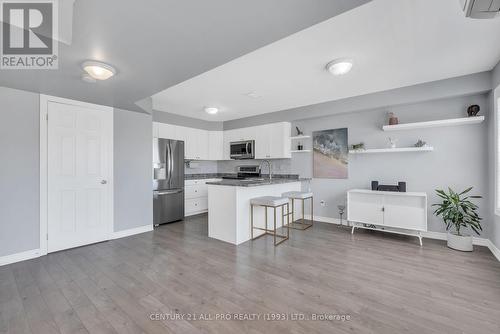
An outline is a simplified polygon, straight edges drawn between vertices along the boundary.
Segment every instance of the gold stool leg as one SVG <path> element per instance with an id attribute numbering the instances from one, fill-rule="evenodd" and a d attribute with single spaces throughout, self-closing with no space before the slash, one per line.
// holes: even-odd
<path id="1" fill-rule="evenodd" d="M 311 226 L 314 222 L 313 207 L 313 197 L 309 198 L 311 199 Z"/>
<path id="2" fill-rule="evenodd" d="M 302 223 L 305 224 L 305 200 L 303 199 L 301 199 L 302 205 Z"/>
<path id="3" fill-rule="evenodd" d="M 253 214 L 254 206 L 255 205 L 251 204 L 251 238 L 253 241 L 254 237 L 254 231 Z"/>
<path id="4" fill-rule="evenodd" d="M 276 236 L 277 232 L 276 223 L 276 207 L 274 207 L 274 231 L 273 238 L 275 247 L 277 245 L 276 242 Z"/>
<path id="5" fill-rule="evenodd" d="M 289 209 L 289 204 L 287 201 L 286 205 L 287 209 L 287 238 L 289 238 L 290 232 L 290 219 L 289 212 L 290 214 Z"/>

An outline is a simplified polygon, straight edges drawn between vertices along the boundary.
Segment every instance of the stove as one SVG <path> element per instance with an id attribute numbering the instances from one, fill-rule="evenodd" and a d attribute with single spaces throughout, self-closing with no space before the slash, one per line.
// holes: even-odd
<path id="1" fill-rule="evenodd" d="M 224 176 L 223 179 L 233 179 L 237 180 L 252 179 L 261 179 L 261 173 L 260 166 L 258 165 L 248 165 L 244 166 L 238 166 L 237 169 L 237 174 L 234 176 Z"/>

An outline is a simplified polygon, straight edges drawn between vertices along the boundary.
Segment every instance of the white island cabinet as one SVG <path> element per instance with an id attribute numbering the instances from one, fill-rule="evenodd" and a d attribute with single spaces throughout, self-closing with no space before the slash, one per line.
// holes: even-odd
<path id="1" fill-rule="evenodd" d="M 226 181 L 216 182 L 220 185 L 208 183 L 208 237 L 220 240 L 237 245 L 245 242 L 251 239 L 250 199 L 263 196 L 281 196 L 282 193 L 301 190 L 301 184 L 300 180 L 292 181 L 275 180 L 276 183 L 264 183 L 249 185 L 238 185 L 238 181 Z M 254 207 L 254 226 L 263 228 L 265 225 L 264 207 Z M 273 209 L 269 208 L 267 213 L 268 217 L 268 226 L 271 230 L 273 227 L 274 216 Z M 278 207 L 277 212 L 277 226 L 281 227 L 283 223 L 281 211 Z M 256 237 L 264 232 L 255 229 L 254 234 Z M 300 208 L 296 208 L 296 217 L 301 215 Z"/>
<path id="2" fill-rule="evenodd" d="M 352 225 L 352 233 L 356 227 L 381 230 L 388 232 L 415 235 L 419 237 L 420 243 L 422 243 L 421 232 L 427 231 L 427 197 L 426 193 L 414 192 L 392 192 L 376 191 L 360 189 L 355 189 L 347 191 L 347 219 Z"/>

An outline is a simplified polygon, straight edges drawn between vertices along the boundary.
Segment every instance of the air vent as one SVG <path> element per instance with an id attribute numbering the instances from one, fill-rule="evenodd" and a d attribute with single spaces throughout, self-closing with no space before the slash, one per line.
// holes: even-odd
<path id="1" fill-rule="evenodd" d="M 481 19 L 487 19 L 496 17 L 500 11 L 500 0 L 460 0 L 463 9 L 466 17 Z"/>

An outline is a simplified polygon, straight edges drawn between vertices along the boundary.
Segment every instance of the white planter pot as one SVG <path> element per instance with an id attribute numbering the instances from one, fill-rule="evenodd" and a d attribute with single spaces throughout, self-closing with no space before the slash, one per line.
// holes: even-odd
<path id="1" fill-rule="evenodd" d="M 447 233 L 447 246 L 450 248 L 461 251 L 466 251 L 468 252 L 473 251 L 472 236 L 463 236 L 465 235 L 460 236 L 453 233 Z"/>

